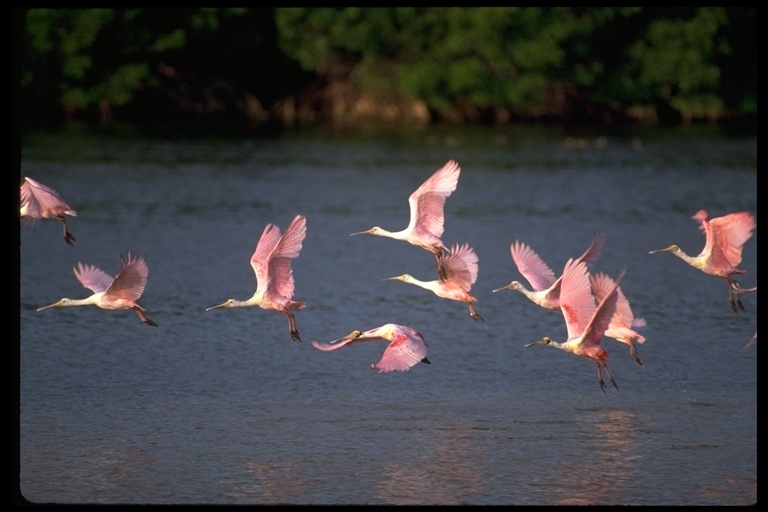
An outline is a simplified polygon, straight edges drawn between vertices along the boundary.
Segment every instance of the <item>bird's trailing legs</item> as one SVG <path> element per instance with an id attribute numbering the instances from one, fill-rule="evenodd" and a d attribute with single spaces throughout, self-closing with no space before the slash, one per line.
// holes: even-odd
<path id="1" fill-rule="evenodd" d="M 74 240 L 75 242 L 75 237 L 68 231 L 66 217 L 59 215 L 54 218 L 62 222 L 63 226 L 63 234 L 65 242 L 72 247 Z"/>
<path id="2" fill-rule="evenodd" d="M 729 299 L 731 307 L 734 312 L 745 311 L 742 301 L 740 300 L 739 293 L 746 292 L 756 292 L 758 287 L 748 288 L 742 288 L 736 281 L 732 279 L 728 279 L 729 285 Z"/>
<path id="3" fill-rule="evenodd" d="M 598 379 L 601 388 L 604 393 L 606 389 L 606 386 L 602 377 L 601 366 L 605 368 L 607 374 L 610 381 L 616 390 L 618 391 L 618 387 L 609 370 L 606 364 L 601 364 L 599 361 L 594 361 L 597 367 Z"/>
<path id="4" fill-rule="evenodd" d="M 478 314 L 476 312 L 473 305 L 471 304 L 472 303 L 468 304 L 470 315 L 474 320 L 480 323 L 484 323 L 484 319 Z"/>
<path id="5" fill-rule="evenodd" d="M 299 332 L 296 325 L 295 315 L 289 311 L 283 313 L 288 317 L 288 329 L 293 341 L 297 343 L 301 341 Z"/>
<path id="6" fill-rule="evenodd" d="M 144 314 L 140 307 L 134 306 L 133 308 L 136 312 L 143 323 L 144 323 L 151 326 L 157 327 L 157 324 L 153 321 L 147 318 Z"/>

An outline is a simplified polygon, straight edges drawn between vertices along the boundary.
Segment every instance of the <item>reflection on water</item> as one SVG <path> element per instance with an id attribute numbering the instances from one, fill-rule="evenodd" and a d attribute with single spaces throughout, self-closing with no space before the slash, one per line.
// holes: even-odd
<path id="1" fill-rule="evenodd" d="M 579 440 L 584 446 L 588 458 L 575 461 L 570 457 L 566 457 L 558 480 L 562 485 L 552 490 L 553 504 L 565 505 L 622 504 L 623 487 L 634 482 L 638 471 L 637 464 L 640 459 L 640 445 L 633 440 L 646 419 L 631 409 L 611 409 L 587 410 L 575 420 L 584 434 Z"/>
<path id="2" fill-rule="evenodd" d="M 459 422 L 421 432 L 416 443 L 411 443 L 410 449 L 393 451 L 378 473 L 377 495 L 383 503 L 394 505 L 443 505 L 474 503 L 477 497 L 482 495 L 485 485 L 487 458 L 484 448 L 481 443 L 482 432 L 463 425 Z"/>

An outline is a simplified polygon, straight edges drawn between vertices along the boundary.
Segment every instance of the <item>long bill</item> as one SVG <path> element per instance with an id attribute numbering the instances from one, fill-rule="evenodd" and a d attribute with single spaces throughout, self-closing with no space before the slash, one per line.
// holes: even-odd
<path id="1" fill-rule="evenodd" d="M 649 254 L 653 254 L 661 252 L 671 252 L 674 250 L 675 246 L 671 246 L 666 248 L 657 250 L 649 251 Z"/>
<path id="2" fill-rule="evenodd" d="M 361 336 L 362 332 L 358 330 L 355 330 L 343 337 L 328 342 L 329 345 L 333 345 L 342 342 L 347 342 L 355 339 Z"/>
<path id="3" fill-rule="evenodd" d="M 50 308 L 59 306 L 62 302 L 61 300 L 58 301 L 52 304 L 42 307 L 39 308 L 35 311 L 42 311 Z"/>
<path id="4" fill-rule="evenodd" d="M 225 301 L 225 302 L 218 305 L 213 306 L 206 308 L 206 311 L 212 310 L 213 309 L 225 307 L 227 305 L 228 301 Z"/>
<path id="5" fill-rule="evenodd" d="M 369 230 L 359 232 L 351 233 L 350 236 L 362 234 L 371 234 L 373 231 L 373 229 L 369 229 Z"/>
<path id="6" fill-rule="evenodd" d="M 510 289 L 512 285 L 510 284 L 507 285 L 493 290 L 491 291 L 494 292 L 494 293 L 500 291 Z"/>

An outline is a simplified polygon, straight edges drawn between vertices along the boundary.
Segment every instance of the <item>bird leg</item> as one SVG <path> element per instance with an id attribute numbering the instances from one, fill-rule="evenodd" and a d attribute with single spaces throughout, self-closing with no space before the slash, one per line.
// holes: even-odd
<path id="1" fill-rule="evenodd" d="M 636 348 L 634 344 L 630 343 L 630 354 L 633 361 L 637 364 L 643 367 L 643 363 L 637 355 L 637 353 Z"/>
<path id="2" fill-rule="evenodd" d="M 607 366 L 607 364 L 603 364 L 604 367 L 609 378 L 609 379 L 616 390 L 618 391 L 618 387 L 609 370 Z M 599 365 L 598 368 L 599 370 Z"/>
<path id="3" fill-rule="evenodd" d="M 440 281 L 445 281 L 447 278 L 447 273 L 444 267 L 444 257 L 443 253 L 441 249 L 437 249 L 435 253 L 434 252 L 437 262 L 437 268 L 438 274 Z"/>
<path id="4" fill-rule="evenodd" d="M 301 341 L 300 338 L 299 332 L 296 325 L 295 316 L 290 311 L 285 313 L 288 318 L 288 329 L 293 341 L 297 343 Z"/>
<path id="5" fill-rule="evenodd" d="M 484 319 L 478 314 L 476 312 L 472 304 L 470 303 L 468 304 L 469 308 L 470 316 L 476 321 L 480 323 L 484 323 Z"/>
<path id="6" fill-rule="evenodd" d="M 601 369 L 599 363 L 595 363 L 597 367 L 598 379 L 601 389 L 605 394 L 606 386 L 602 378 Z"/>
<path id="7" fill-rule="evenodd" d="M 61 221 L 63 225 L 63 234 L 65 242 L 69 245 L 72 246 L 75 239 L 73 235 L 68 231 L 67 226 L 66 218 L 62 216 L 57 216 L 56 219 Z"/>
<path id="8" fill-rule="evenodd" d="M 140 318 L 142 322 L 148 325 L 157 327 L 157 324 L 151 320 L 146 317 L 143 312 L 139 307 L 134 306 L 133 308 L 136 312 Z"/>
<path id="9" fill-rule="evenodd" d="M 729 300 L 733 311 L 738 312 L 739 310 L 746 311 L 741 300 L 740 301 L 739 293 L 744 292 L 756 292 L 758 287 L 748 288 L 742 288 L 734 279 L 728 280 L 729 284 Z"/>

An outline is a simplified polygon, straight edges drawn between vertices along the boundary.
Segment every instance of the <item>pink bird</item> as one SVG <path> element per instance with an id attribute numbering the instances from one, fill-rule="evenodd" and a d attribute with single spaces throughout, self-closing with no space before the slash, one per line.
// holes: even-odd
<path id="1" fill-rule="evenodd" d="M 433 253 L 437 261 L 438 274 L 441 279 L 446 278 L 443 260 L 443 251 L 445 247 L 441 239 L 444 229 L 444 205 L 446 200 L 457 187 L 460 171 L 459 164 L 452 159 L 429 178 L 414 192 L 409 196 L 410 214 L 410 220 L 408 225 L 403 231 L 391 232 L 377 226 L 362 232 L 353 233 L 350 235 L 368 234 L 406 241 Z"/>
<path id="2" fill-rule="evenodd" d="M 376 369 L 380 373 L 395 371 L 407 371 L 418 363 L 431 364 L 427 357 L 428 346 L 421 333 L 412 328 L 392 323 L 388 323 L 379 327 L 363 332 L 356 330 L 346 336 L 327 343 L 312 341 L 312 345 L 321 351 L 332 351 L 356 342 L 369 341 L 390 341 L 380 360 L 377 364 L 371 364 L 371 369 Z"/>
<path id="3" fill-rule="evenodd" d="M 493 292 L 510 289 L 519 291 L 534 303 L 546 309 L 558 309 L 560 305 L 560 293 L 562 277 L 556 278 L 552 269 L 542 260 L 540 256 L 527 245 L 516 240 L 510 247 L 511 256 L 519 271 L 531 285 L 532 289 L 528 289 L 518 281 L 512 281 L 509 285 L 493 290 Z M 580 257 L 575 260 L 577 263 L 583 261 L 590 267 L 598 257 L 604 244 L 604 235 L 598 231 L 594 236 L 591 245 Z"/>
<path id="4" fill-rule="evenodd" d="M 683 260 L 689 265 L 707 274 L 722 278 L 729 283 L 729 300 L 733 311 L 745 310 L 738 293 L 756 291 L 757 287 L 743 289 L 732 276 L 747 273 L 738 267 L 742 260 L 742 248 L 745 243 L 752 235 L 752 231 L 756 226 L 756 220 L 750 213 L 745 211 L 733 213 L 707 220 L 707 211 L 702 209 L 691 218 L 699 222 L 701 231 L 705 234 L 705 246 L 699 255 L 694 257 L 688 255 L 676 245 L 672 245 L 664 249 L 650 251 L 649 255 L 660 252 L 670 252 Z"/>
<path id="5" fill-rule="evenodd" d="M 467 303 L 471 317 L 478 322 L 483 323 L 484 319 L 474 310 L 474 303 L 478 301 L 471 293 L 471 287 L 476 281 L 478 273 L 478 257 L 472 248 L 466 243 L 462 245 L 455 244 L 444 258 L 443 262 L 446 273 L 445 279 L 441 279 L 429 281 L 421 281 L 408 274 L 387 278 L 383 280 L 398 280 L 418 286 L 431 291 L 439 297 L 447 299 Z"/>
<path id="6" fill-rule="evenodd" d="M 144 291 L 148 275 L 148 268 L 144 259 L 140 256 L 134 256 L 129 252 L 125 261 L 120 255 L 121 267 L 120 272 L 113 278 L 100 269 L 92 265 L 83 264 L 79 262 L 73 270 L 76 277 L 84 287 L 93 291 L 93 295 L 83 299 L 75 299 L 63 298 L 54 304 L 36 309 L 40 311 L 53 307 L 59 307 L 95 305 L 100 308 L 110 310 L 133 309 L 144 324 L 157 327 L 157 324 L 144 315 L 144 308 L 137 303 Z"/>
<path id="7" fill-rule="evenodd" d="M 643 344 L 647 339 L 636 331 L 645 327 L 646 323 L 644 318 L 634 316 L 628 300 L 622 291 L 621 287 L 617 287 L 617 299 L 615 312 L 606 330 L 603 335 L 628 345 L 630 349 L 630 356 L 637 365 L 644 366 L 637 354 L 635 343 Z M 601 301 L 613 287 L 614 283 L 613 279 L 604 273 L 597 273 L 590 276 L 592 291 L 597 301 Z"/>
<path id="8" fill-rule="evenodd" d="M 75 238 L 67 229 L 67 223 L 65 215 L 76 216 L 77 214 L 61 197 L 55 190 L 26 176 L 25 181 L 21 184 L 20 191 L 20 216 L 22 221 L 32 222 L 41 219 L 54 219 L 62 222 L 64 239 L 67 244 L 71 246 Z"/>
<path id="9" fill-rule="evenodd" d="M 600 344 L 614 314 L 618 297 L 618 286 L 625 273 L 625 269 L 621 269 L 614 284 L 597 305 L 590 284 L 588 269 L 585 263 L 569 259 L 563 272 L 560 299 L 560 307 L 565 319 L 568 337 L 566 342 L 557 342 L 548 337 L 544 337 L 538 341 L 524 346 L 529 347 L 537 344 L 553 346 L 560 349 L 591 360 L 597 366 L 598 380 L 601 388 L 604 392 L 606 387 L 602 377 L 601 368 L 604 368 L 614 388 L 619 389 L 607 366 L 608 360 L 607 354 Z"/>
<path id="10" fill-rule="evenodd" d="M 292 300 L 295 285 L 291 265 L 291 260 L 299 256 L 306 233 L 306 218 L 301 215 L 296 215 L 281 237 L 280 228 L 273 224 L 268 224 L 265 228 L 250 260 L 256 277 L 257 289 L 251 298 L 244 300 L 229 299 L 221 304 L 207 308 L 206 311 L 217 308 L 242 307 L 258 306 L 266 310 L 274 310 L 288 317 L 288 330 L 294 342 L 300 342 L 300 336 L 292 309 L 302 310 L 306 303 Z"/>

